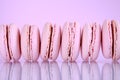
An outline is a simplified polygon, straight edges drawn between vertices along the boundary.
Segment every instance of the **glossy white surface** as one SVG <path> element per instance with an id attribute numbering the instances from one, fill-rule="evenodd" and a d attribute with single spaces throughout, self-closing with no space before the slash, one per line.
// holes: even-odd
<path id="1" fill-rule="evenodd" d="M 46 61 L 46 62 L 39 61 L 37 62 L 26 62 L 4 63 L 0 63 L 0 80 L 120 80 L 120 76 L 119 78 L 120 72 L 120 67 L 119 60 L 117 63 L 116 61 L 112 62 L 85 62 L 81 61 L 77 62 L 62 62 L 58 61 L 54 62 L 50 61 L 51 62 Z"/>

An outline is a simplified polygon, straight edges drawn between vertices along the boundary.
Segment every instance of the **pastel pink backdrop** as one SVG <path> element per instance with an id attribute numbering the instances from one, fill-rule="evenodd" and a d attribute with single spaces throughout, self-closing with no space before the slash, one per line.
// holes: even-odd
<path id="1" fill-rule="evenodd" d="M 102 24 L 104 20 L 108 19 L 112 20 L 111 19 L 119 20 L 120 22 L 120 0 L 0 0 L 0 24 L 6 24 L 15 23 L 21 30 L 21 26 L 22 28 L 24 24 L 32 24 L 36 25 L 40 28 L 40 32 L 42 32 L 42 29 L 44 25 L 46 22 L 50 22 L 54 24 L 55 23 L 61 25 L 62 28 L 63 24 L 67 21 L 71 21 L 69 22 L 75 21 L 79 22 L 81 26 L 79 27 L 83 28 L 82 27 L 85 23 L 89 23 L 96 22 Z M 103 58 L 101 50 L 98 59 L 98 60 L 102 61 L 107 60 Z M 60 55 L 58 59 L 58 60 L 61 59 Z M 80 59 L 81 61 L 80 55 L 78 59 L 78 60 Z"/>

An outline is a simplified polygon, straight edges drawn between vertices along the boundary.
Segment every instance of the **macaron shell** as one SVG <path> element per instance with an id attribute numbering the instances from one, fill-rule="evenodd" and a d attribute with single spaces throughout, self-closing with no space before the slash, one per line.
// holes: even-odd
<path id="1" fill-rule="evenodd" d="M 64 61 L 66 61 L 68 57 L 68 50 L 67 50 L 69 46 L 68 43 L 69 45 L 69 35 L 68 37 L 69 33 L 68 28 L 69 27 L 69 23 L 65 23 L 64 28 L 63 26 L 62 38 L 61 51 L 62 49 L 61 55 Z"/>
<path id="2" fill-rule="evenodd" d="M 120 34 L 119 36 L 120 32 L 120 23 L 118 21 L 114 21 L 116 22 L 117 29 L 116 36 L 117 34 L 116 38 L 117 38 L 115 46 L 115 50 L 116 54 L 115 58 L 116 60 L 120 59 Z"/>
<path id="3" fill-rule="evenodd" d="M 1 25 L 0 28 L 0 55 L 3 61 L 10 61 L 10 58 L 8 53 L 7 44 L 6 31 L 6 25 Z"/>
<path id="4" fill-rule="evenodd" d="M 89 53 L 91 41 L 92 37 L 91 38 L 92 34 L 91 25 L 88 24 L 86 24 L 83 29 L 82 40 L 82 51 L 81 49 L 82 53 L 82 59 L 84 60 L 88 60 L 89 56 Z M 92 25 L 93 27 L 94 25 L 95 30 L 93 34 L 95 35 L 93 35 L 94 39 L 93 38 L 94 43 L 93 48 L 94 52 L 92 53 L 90 53 L 90 59 L 92 60 L 96 60 L 98 56 L 100 47 L 101 39 L 101 30 L 100 25 L 99 25 L 95 23 L 93 24 Z"/>
<path id="5" fill-rule="evenodd" d="M 78 23 L 74 22 L 75 23 L 65 23 L 63 30 L 62 37 L 62 53 L 61 54 L 64 61 L 68 60 L 73 61 L 75 61 L 77 58 L 79 54 L 80 40 L 80 28 Z M 72 50 L 71 55 L 73 56 L 69 57 L 68 55 L 69 55 L 68 47 L 69 49 L 69 40 L 70 42 L 69 37 L 69 26 L 70 28 L 69 24 L 72 24 L 72 27 L 76 28 L 75 29 L 74 33 L 75 31 L 74 35 L 75 33 L 74 43 L 72 47 Z"/>
<path id="6" fill-rule="evenodd" d="M 15 24 L 11 24 L 9 27 L 9 35 L 8 33 L 9 37 L 8 36 L 9 40 L 8 38 L 9 42 L 9 46 L 10 54 L 12 59 L 17 61 L 17 59 L 18 61 L 21 55 L 20 50 L 20 34 L 19 30 L 16 26 Z"/>
<path id="7" fill-rule="evenodd" d="M 35 62 L 39 57 L 40 51 L 39 53 L 40 49 L 40 33 L 38 27 L 33 25 L 32 27 L 31 25 L 31 32 L 32 46 L 32 51 L 30 53 L 32 57 L 32 58 Z"/>
<path id="8" fill-rule="evenodd" d="M 82 39 L 82 43 L 81 52 L 81 56 L 83 60 L 87 60 L 89 56 L 88 51 L 89 51 L 89 47 L 91 39 L 91 34 L 92 32 L 89 24 L 85 24 L 84 28 L 83 26 Z"/>
<path id="9" fill-rule="evenodd" d="M 41 43 L 41 58 L 44 60 L 48 60 L 48 55 L 47 55 L 50 41 L 50 32 L 51 34 L 50 29 L 51 24 L 47 23 L 46 23 L 43 29 Z"/>
<path id="10" fill-rule="evenodd" d="M 81 37 L 80 26 L 76 21 L 74 24 L 75 26 L 73 27 L 77 28 L 75 30 L 75 38 L 74 41 L 75 39 L 74 43 L 73 48 L 73 53 L 72 57 L 73 61 L 77 59 L 79 54 L 80 46 L 80 39 Z"/>
<path id="11" fill-rule="evenodd" d="M 102 51 L 104 57 L 107 58 L 111 58 L 112 56 L 112 41 L 111 36 L 112 38 L 112 33 L 110 29 L 109 31 L 108 23 L 109 25 L 110 21 L 106 21 L 108 20 L 104 21 L 102 28 L 102 49 L 103 53 Z"/>
<path id="12" fill-rule="evenodd" d="M 96 32 L 95 37 L 96 37 L 94 45 L 94 52 L 92 58 L 92 60 L 96 60 L 99 54 L 100 47 L 101 43 L 101 28 L 99 24 L 94 24 L 95 27 L 96 25 Z"/>
<path id="13" fill-rule="evenodd" d="M 29 39 L 29 25 L 25 25 L 22 29 L 21 36 L 21 49 L 22 55 L 25 59 L 26 60 L 30 60 L 31 59 L 30 56 L 29 47 L 28 49 L 29 45 L 29 41 L 28 43 Z"/>

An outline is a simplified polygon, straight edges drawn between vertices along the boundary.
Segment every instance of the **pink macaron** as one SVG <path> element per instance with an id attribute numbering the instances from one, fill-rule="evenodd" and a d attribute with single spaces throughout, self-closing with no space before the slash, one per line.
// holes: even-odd
<path id="1" fill-rule="evenodd" d="M 120 34 L 119 36 L 120 32 L 120 23 L 118 21 L 112 20 L 108 20 L 104 21 L 102 28 L 102 46 L 103 56 L 108 59 L 112 58 L 114 60 L 118 60 L 120 57 Z"/>
<path id="2" fill-rule="evenodd" d="M 82 59 L 87 61 L 90 60 L 92 61 L 97 59 L 99 52 L 101 41 L 101 28 L 99 24 L 93 23 L 92 25 L 88 24 L 84 25 L 82 35 L 82 45 L 81 49 Z"/>
<path id="3" fill-rule="evenodd" d="M 60 26 L 56 25 L 57 24 L 53 25 L 50 23 L 46 23 L 43 29 L 41 43 L 41 58 L 44 60 L 49 60 L 47 59 L 53 60 L 53 61 L 57 59 L 59 53 L 60 43 L 60 37 L 61 33 L 60 30 Z"/>
<path id="4" fill-rule="evenodd" d="M 20 56 L 21 56 L 20 51 L 20 33 L 18 28 L 17 28 L 15 24 L 11 24 L 9 25 L 1 25 L 0 28 L 0 55 L 3 61 L 8 61 L 6 62 L 11 61 L 15 61 L 19 60 Z"/>
<path id="5" fill-rule="evenodd" d="M 38 27 L 34 25 L 25 25 L 22 30 L 21 35 L 21 47 L 22 55 L 26 61 L 35 61 L 39 58 L 40 50 L 40 33 Z"/>
<path id="6" fill-rule="evenodd" d="M 61 49 L 62 51 L 61 55 L 64 61 L 75 61 L 77 58 L 79 54 L 80 44 L 80 34 L 81 36 L 80 31 L 80 25 L 76 22 L 66 22 L 63 28 L 62 37 L 62 42 L 61 47 L 62 45 Z"/>

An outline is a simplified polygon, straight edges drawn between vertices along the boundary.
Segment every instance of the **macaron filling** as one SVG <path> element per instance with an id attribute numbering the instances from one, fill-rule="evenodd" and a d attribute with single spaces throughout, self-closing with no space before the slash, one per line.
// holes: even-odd
<path id="1" fill-rule="evenodd" d="M 91 60 L 94 52 L 94 46 L 96 38 L 96 25 L 97 24 L 91 26 L 91 39 L 89 47 L 88 58 L 89 56 Z"/>
<path id="2" fill-rule="evenodd" d="M 112 20 L 111 22 L 111 26 L 112 38 L 112 58 L 115 59 L 116 57 L 115 46 L 116 48 L 115 44 L 116 46 L 116 39 L 117 33 L 116 35 L 117 31 L 117 28 L 115 23 L 116 22 Z"/>
<path id="3" fill-rule="evenodd" d="M 4 26 L 6 27 L 6 42 L 8 43 L 6 43 L 8 54 L 11 61 L 12 58 L 10 54 L 10 52 L 9 39 L 9 31 L 8 26 Z"/>
<path id="4" fill-rule="evenodd" d="M 30 46 L 31 48 L 30 38 L 31 34 L 30 36 L 31 30 L 31 26 L 29 26 L 29 32 L 28 36 L 29 40 L 28 38 L 29 42 L 29 47 L 28 45 L 29 49 L 29 54 L 30 52 Z M 30 58 L 31 60 L 31 56 L 30 54 Z"/>
<path id="5" fill-rule="evenodd" d="M 111 22 L 111 26 L 112 38 L 112 58 L 114 55 L 114 31 L 113 26 L 114 28 L 113 23 L 114 22 Z"/>
<path id="6" fill-rule="evenodd" d="M 75 28 L 76 30 L 75 26 L 76 26 L 74 22 L 74 26 L 71 22 L 69 25 L 68 31 L 69 33 L 69 41 L 68 46 L 69 44 L 68 49 L 68 60 L 72 60 L 73 52 L 74 43 L 75 39 Z"/>
<path id="7" fill-rule="evenodd" d="M 70 28 L 68 28 L 69 32 L 69 42 L 68 53 L 68 57 L 71 57 L 71 35 L 70 31 L 71 33 Z"/>
<path id="8" fill-rule="evenodd" d="M 32 41 L 31 34 L 32 36 L 31 26 L 29 26 L 28 39 L 28 49 L 29 59 L 32 60 Z"/>
<path id="9" fill-rule="evenodd" d="M 52 28 L 51 33 L 51 40 L 50 49 L 50 53 L 48 54 L 50 54 L 49 58 L 52 59 L 52 53 L 53 55 L 52 51 L 53 53 L 53 48 L 54 38 L 56 30 L 55 24 Z"/>
<path id="10" fill-rule="evenodd" d="M 46 57 L 52 59 L 53 46 L 53 42 L 54 34 L 54 30 L 53 32 L 54 28 L 51 26 L 53 25 L 48 26 L 51 28 L 49 28 L 50 32 L 49 39 L 48 43 L 49 41 L 46 54 Z"/>
<path id="11" fill-rule="evenodd" d="M 51 47 L 51 45 L 52 41 L 51 43 L 52 39 L 53 27 L 51 25 L 50 30 L 50 38 L 49 47 L 48 58 L 50 57 Z"/>

